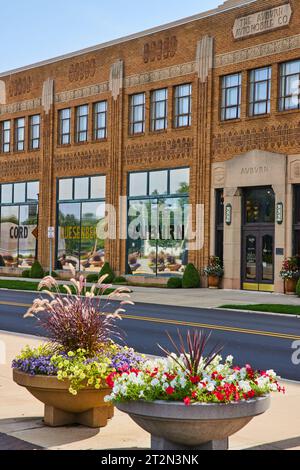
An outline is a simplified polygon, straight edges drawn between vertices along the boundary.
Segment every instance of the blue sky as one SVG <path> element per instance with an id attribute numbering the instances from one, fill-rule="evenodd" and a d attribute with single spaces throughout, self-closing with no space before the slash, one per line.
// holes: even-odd
<path id="1" fill-rule="evenodd" d="M 0 0 L 1 5 L 0 14 L 1 18 L 0 39 L 1 46 L 0 63 L 0 73 L 4 71 L 87 47 L 122 36 L 211 9 L 222 3 L 224 0 L 190 0 L 186 1 L 178 0 L 152 0 L 145 2 L 141 0 L 110 0 L 109 2 L 101 0 L 15 0 L 9 1 Z"/>

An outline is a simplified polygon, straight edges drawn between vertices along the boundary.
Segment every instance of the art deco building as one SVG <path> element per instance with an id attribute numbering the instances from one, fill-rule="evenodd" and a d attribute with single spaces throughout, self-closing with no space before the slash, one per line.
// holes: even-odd
<path id="1" fill-rule="evenodd" d="M 62 272 L 70 262 L 80 271 L 97 272 L 106 259 L 117 273 L 123 274 L 131 270 L 134 275 L 165 277 L 181 273 L 189 260 L 201 270 L 211 254 L 223 258 L 225 270 L 224 288 L 282 291 L 283 284 L 279 274 L 284 257 L 300 254 L 300 0 L 230 0 L 213 10 L 91 48 L 0 74 L 0 263 L 2 272 L 11 274 L 29 266 L 36 256 L 46 268 L 49 264 L 48 227 L 55 227 L 53 262 Z M 131 222 L 131 212 L 141 204 L 155 214 L 163 201 L 171 214 L 179 207 L 193 206 L 192 225 L 196 229 L 196 205 L 203 206 L 203 247 L 192 250 L 184 235 L 186 221 L 182 220 L 182 233 L 175 231 L 170 240 L 159 231 L 153 235 L 150 223 L 139 240 L 122 236 Z M 116 207 L 116 240 L 101 238 L 106 204 Z M 130 212 L 120 210 L 125 204 Z"/>

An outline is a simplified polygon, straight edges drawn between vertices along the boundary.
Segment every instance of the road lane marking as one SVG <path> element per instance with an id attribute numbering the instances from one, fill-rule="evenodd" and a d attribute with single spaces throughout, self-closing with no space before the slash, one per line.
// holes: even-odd
<path id="1" fill-rule="evenodd" d="M 264 331 L 247 329 L 232 327 L 221 325 L 216 325 L 204 324 L 196 322 L 180 321 L 179 320 L 163 319 L 152 317 L 145 317 L 127 314 L 121 315 L 124 320 L 145 321 L 143 322 L 155 323 L 167 325 L 192 327 L 212 330 L 215 331 L 221 331 L 260 336 L 270 337 L 295 341 L 300 340 L 300 336 L 293 335 L 282 333 Z M 31 307 L 31 304 L 20 303 L 14 302 L 8 302 L 0 301 L 0 305 L 28 308 Z"/>

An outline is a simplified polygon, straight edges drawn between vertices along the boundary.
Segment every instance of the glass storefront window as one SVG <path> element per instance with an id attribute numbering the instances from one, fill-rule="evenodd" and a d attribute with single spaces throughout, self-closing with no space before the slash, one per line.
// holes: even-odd
<path id="1" fill-rule="evenodd" d="M 106 180 L 105 176 L 97 176 L 91 178 L 91 193 L 90 195 L 91 199 L 103 199 L 105 198 L 106 186 Z"/>
<path id="2" fill-rule="evenodd" d="M 182 168 L 184 169 L 180 169 L 172 170 L 170 172 L 170 194 L 180 194 L 184 193 L 188 194 L 189 192 L 190 171 L 189 168 Z"/>
<path id="3" fill-rule="evenodd" d="M 13 191 L 13 185 L 11 184 L 4 184 L 2 185 L 1 186 L 1 203 L 4 204 L 10 204 L 12 203 Z"/>
<path id="4" fill-rule="evenodd" d="M 74 199 L 78 200 L 79 199 L 88 199 L 89 197 L 89 178 L 75 178 L 74 193 Z"/>
<path id="5" fill-rule="evenodd" d="M 61 179 L 59 183 L 59 200 L 72 200 L 73 198 L 73 179 L 71 178 L 69 179 Z"/>
<path id="6" fill-rule="evenodd" d="M 183 273 L 185 267 L 188 263 L 188 255 L 186 238 L 188 218 L 189 169 L 182 169 L 178 170 L 168 170 L 130 174 L 130 190 L 128 226 L 128 265 L 133 274 L 160 275 L 179 275 Z M 143 194 L 139 194 L 141 187 L 145 188 Z M 176 193 L 181 195 L 177 197 L 173 197 Z M 141 185 L 141 175 L 143 179 L 143 185 Z M 149 193 L 146 192 L 149 185 Z M 140 200 L 139 196 L 145 197 Z"/>
<path id="7" fill-rule="evenodd" d="M 34 235 L 34 231 L 38 225 L 38 202 L 39 182 L 29 182 L 27 183 L 20 183 L 1 185 L 0 225 L 0 254 L 4 262 L 7 267 L 20 267 L 27 268 L 31 267 L 36 256 L 37 241 Z M 27 203 L 26 200 L 26 193 L 27 195 Z"/>
<path id="8" fill-rule="evenodd" d="M 156 172 L 151 172 L 150 175 L 150 195 L 156 195 L 167 194 L 168 192 L 168 172 L 166 171 L 158 171 Z"/>
<path id="9" fill-rule="evenodd" d="M 25 202 L 26 198 L 26 183 L 16 183 L 18 184 L 14 184 L 14 203 L 21 203 Z"/>
<path id="10" fill-rule="evenodd" d="M 71 263 L 77 271 L 82 271 L 99 272 L 105 261 L 105 233 L 104 229 L 106 225 L 105 210 L 105 190 L 106 176 L 94 176 L 90 177 L 63 179 L 59 181 L 58 228 L 57 261 L 57 269 L 68 269 Z M 64 197 L 66 202 L 62 202 Z M 73 185 L 74 187 L 74 197 L 73 194 Z"/>
<path id="11" fill-rule="evenodd" d="M 130 197 L 145 196 L 147 195 L 148 178 L 148 174 L 146 172 L 144 173 L 133 173 L 130 175 L 130 179 L 129 192 Z"/>

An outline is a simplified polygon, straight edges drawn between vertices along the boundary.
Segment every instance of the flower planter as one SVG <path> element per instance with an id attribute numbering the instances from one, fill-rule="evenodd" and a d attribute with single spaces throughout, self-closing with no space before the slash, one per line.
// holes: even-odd
<path id="1" fill-rule="evenodd" d="M 217 276 L 209 276 L 208 279 L 208 287 L 211 289 L 218 289 L 220 284 L 220 278 Z"/>
<path id="2" fill-rule="evenodd" d="M 142 428 L 151 434 L 151 446 L 153 450 L 228 450 L 229 444 L 229 437 L 241 430 L 254 418 L 266 412 L 270 406 L 270 395 L 248 401 L 228 404 L 197 404 L 190 406 L 186 406 L 182 403 L 161 401 L 152 402 L 136 401 L 119 403 L 116 405 L 119 410 L 126 413 Z"/>
<path id="3" fill-rule="evenodd" d="M 44 421 L 46 425 L 53 427 L 63 426 L 73 424 L 80 424 L 92 428 L 101 428 L 106 426 L 109 419 L 114 416 L 114 409 L 113 405 L 104 402 L 104 398 L 111 393 L 111 388 L 97 390 L 93 388 L 87 388 L 80 390 L 76 396 L 71 395 L 69 391 L 70 384 L 68 381 L 62 382 L 53 376 L 40 376 L 42 375 L 32 376 L 15 369 L 13 371 L 13 380 L 19 385 L 26 388 L 31 394 L 45 405 Z"/>
<path id="4" fill-rule="evenodd" d="M 296 279 L 286 279 L 285 282 L 285 294 L 288 295 L 295 295 L 296 291 L 297 281 Z"/>

